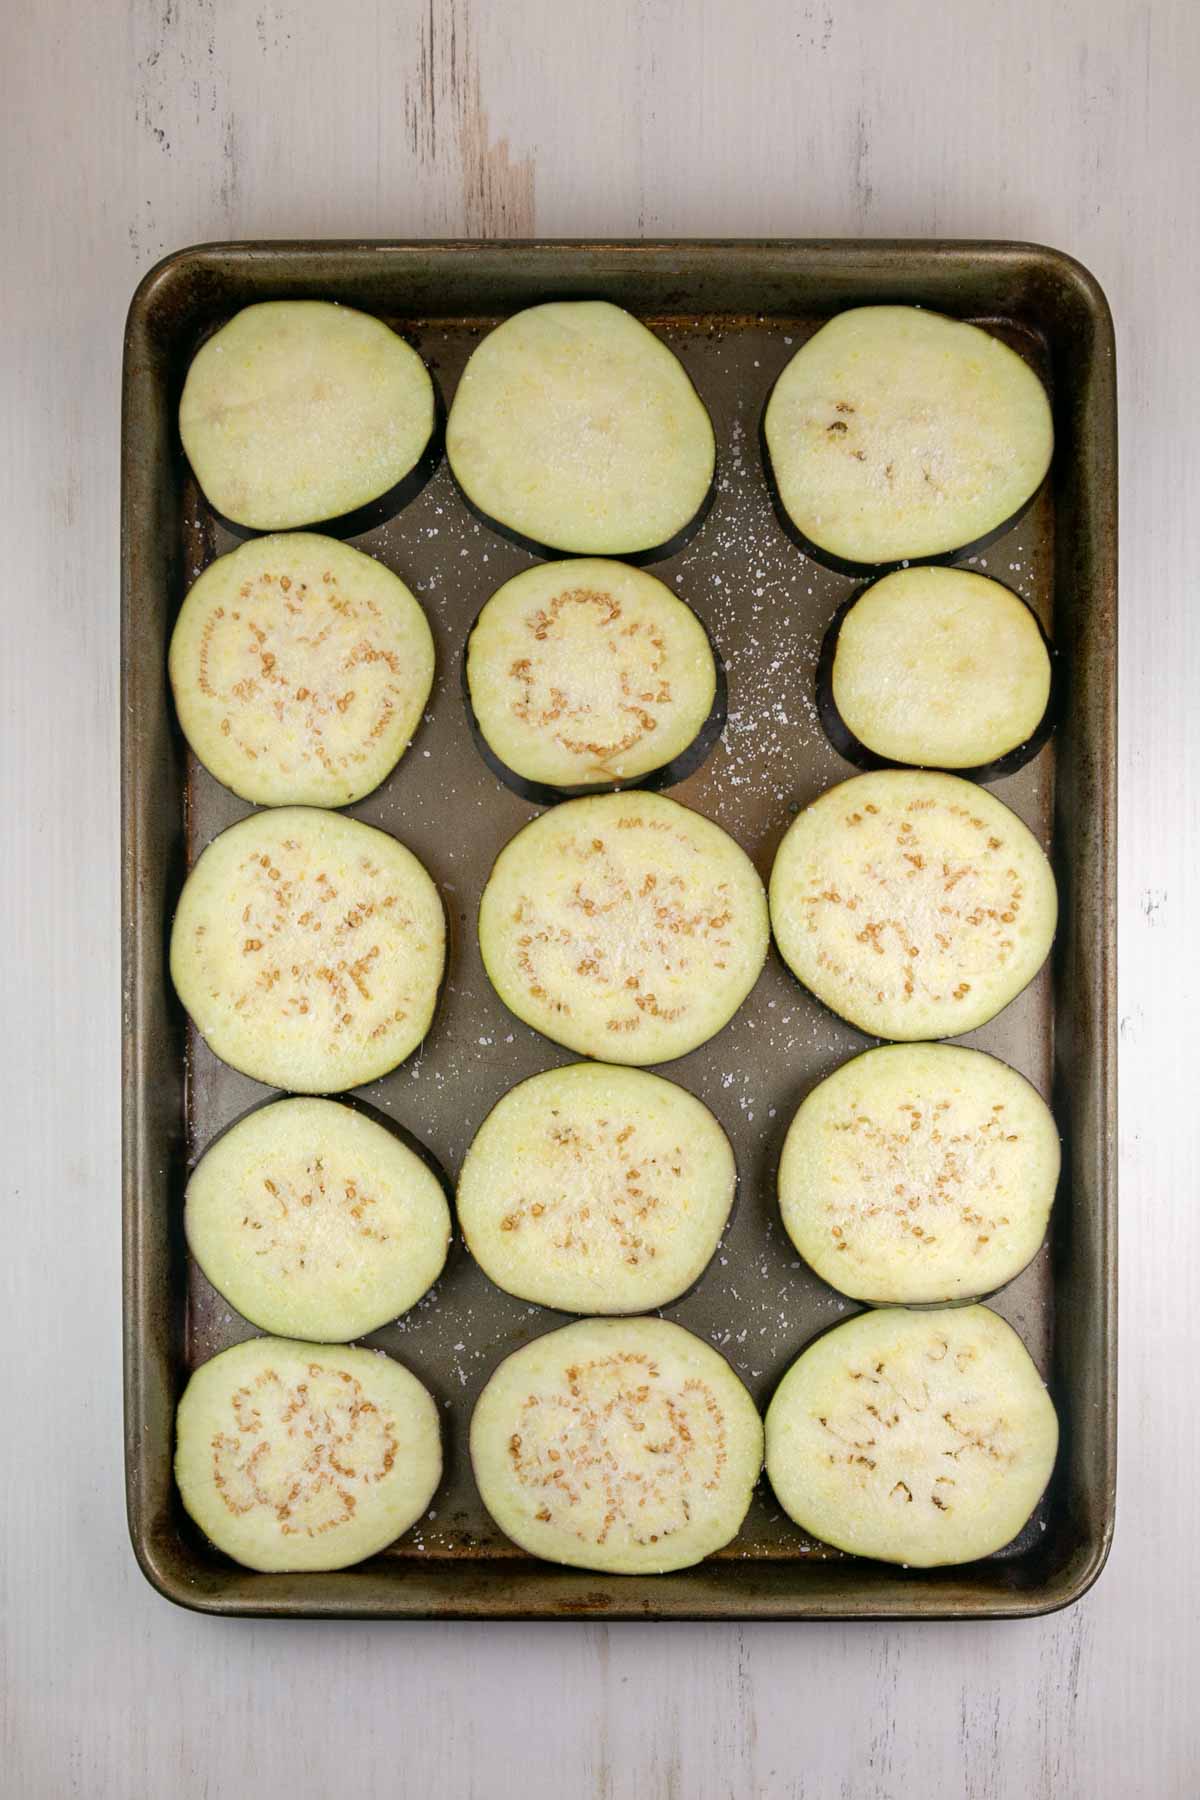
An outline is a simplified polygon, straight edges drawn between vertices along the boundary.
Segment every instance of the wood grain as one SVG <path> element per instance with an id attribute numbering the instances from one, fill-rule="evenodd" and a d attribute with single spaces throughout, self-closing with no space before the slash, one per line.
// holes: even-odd
<path id="1" fill-rule="evenodd" d="M 264 1795 L 637 1796 L 880 1800 L 910 1792 L 994 1800 L 1191 1800 L 1200 1784 L 1195 1702 L 1200 1664 L 1195 1503 L 1200 1464 L 1187 1295 L 1200 1254 L 1195 1168 L 1197 763 L 1200 648 L 1193 590 L 1200 553 L 1197 332 L 1200 16 L 1189 0 L 1026 0 L 896 1 L 650 0 L 513 0 L 513 4 L 175 0 L 11 0 L 0 98 L 7 340 L 0 361 L 0 495 L 8 528 L 0 686 L 3 936 L 6 1254 L 0 1267 L 6 1445 L 0 1460 L 0 1787 L 27 1800 Z M 995 235 L 1042 239 L 1075 252 L 1105 283 L 1118 323 L 1122 400 L 1122 1458 L 1117 1548 L 1094 1594 L 1068 1614 L 1025 1625 L 817 1628 L 330 1626 L 223 1624 L 171 1611 L 145 1587 L 126 1546 L 120 1489 L 117 1045 L 116 436 L 121 320 L 134 281 L 168 248 L 223 237 L 531 233 Z"/>

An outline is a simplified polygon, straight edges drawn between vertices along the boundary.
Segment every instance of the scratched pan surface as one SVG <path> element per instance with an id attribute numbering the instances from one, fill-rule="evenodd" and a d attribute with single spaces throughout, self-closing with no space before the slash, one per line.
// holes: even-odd
<path id="1" fill-rule="evenodd" d="M 1115 378 L 1108 308 L 1088 275 L 1059 253 L 1018 245 L 756 242 L 656 244 L 231 245 L 182 252 L 148 276 L 133 299 L 126 341 L 123 446 L 126 1449 L 130 1532 L 144 1572 L 172 1600 L 209 1611 L 270 1615 L 738 1618 L 1012 1616 L 1049 1610 L 1079 1597 L 1102 1567 L 1111 1533 L 1115 1474 L 1113 901 L 1115 606 Z M 994 1298 L 1047 1375 L 1065 1428 L 1056 1479 L 1029 1527 L 1006 1552 L 966 1568 L 911 1573 L 853 1559 L 803 1537 L 762 1485 L 736 1543 L 697 1569 L 659 1578 L 620 1578 L 559 1569 L 526 1557 L 498 1534 L 481 1506 L 465 1453 L 472 1402 L 501 1357 L 566 1317 L 521 1303 L 490 1285 L 458 1242 L 438 1287 L 405 1319 L 365 1340 L 406 1362 L 438 1397 L 447 1470 L 429 1515 L 387 1553 L 347 1572 L 300 1576 L 251 1574 L 214 1552 L 184 1518 L 171 1478 L 174 1402 L 191 1367 L 253 1331 L 207 1284 L 182 1247 L 181 1212 L 186 1175 L 213 1136 L 268 1093 L 218 1062 L 187 1025 L 165 977 L 168 924 L 185 870 L 215 833 L 249 811 L 185 753 L 165 684 L 165 646 L 183 593 L 208 560 L 234 544 L 212 518 L 183 463 L 173 419 L 184 371 L 198 340 L 243 303 L 272 297 L 319 296 L 359 305 L 392 321 L 426 357 L 447 404 L 478 335 L 515 308 L 557 295 L 603 295 L 645 316 L 680 356 L 712 414 L 719 447 L 718 493 L 706 524 L 679 554 L 653 566 L 703 617 L 728 666 L 729 716 L 722 738 L 700 770 L 670 792 L 729 829 L 765 876 L 795 808 L 854 771 L 831 750 L 816 719 L 812 680 L 823 630 L 852 583 L 803 557 L 776 524 L 762 474 L 757 427 L 770 384 L 801 341 L 832 311 L 869 300 L 922 303 L 989 324 L 1038 369 L 1054 393 L 1058 438 L 1053 480 L 1021 523 L 974 562 L 1032 601 L 1063 654 L 1066 705 L 1057 738 L 1020 774 L 993 785 L 1052 851 L 1064 904 L 1054 962 L 995 1022 L 964 1039 L 1013 1063 L 1052 1100 L 1065 1140 L 1064 1176 L 1049 1241 L 1029 1269 Z M 434 1026 L 419 1054 L 361 1096 L 419 1138 L 453 1178 L 486 1111 L 517 1080 L 572 1058 L 507 1014 L 483 975 L 473 921 L 493 856 L 537 810 L 490 774 L 472 743 L 459 682 L 465 632 L 491 590 L 534 560 L 470 516 L 443 463 L 412 505 L 354 541 L 400 574 L 424 602 L 437 641 L 437 683 L 414 745 L 382 788 L 350 811 L 408 843 L 439 881 L 451 923 L 448 983 Z M 739 1167 L 739 1203 L 717 1256 L 697 1288 L 665 1312 L 720 1347 L 764 1407 L 782 1373 L 814 1333 L 856 1310 L 799 1264 L 779 1224 L 773 1177 L 789 1118 L 814 1083 L 870 1042 L 808 997 L 773 953 L 754 993 L 722 1034 L 663 1071 L 707 1102 L 732 1139 Z"/>

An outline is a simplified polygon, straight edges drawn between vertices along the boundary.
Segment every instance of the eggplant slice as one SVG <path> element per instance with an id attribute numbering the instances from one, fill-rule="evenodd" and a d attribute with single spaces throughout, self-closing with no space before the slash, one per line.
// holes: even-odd
<path id="1" fill-rule="evenodd" d="M 407 1312 L 437 1280 L 445 1263 L 450 1240 L 450 1213 L 441 1183 L 433 1170 L 392 1132 L 348 1106 L 317 1098 L 287 1098 L 255 1110 L 218 1138 L 200 1160 L 187 1186 L 184 1217 L 188 1246 L 209 1281 L 244 1317 L 264 1331 L 323 1342 L 341 1342 L 363 1336 Z"/>
<path id="2" fill-rule="evenodd" d="M 715 440 L 709 415 L 674 353 L 632 315 L 605 301 L 571 301 L 533 306 L 505 320 L 478 345 L 463 372 L 447 421 L 446 450 L 452 471 L 467 500 L 490 522 L 539 550 L 595 556 L 663 555 L 704 510 L 713 489 Z"/>
<path id="3" fill-rule="evenodd" d="M 850 1060 L 819 1084 L 799 1106 L 785 1141 L 777 1180 L 783 1223 L 796 1249 L 817 1274 L 846 1295 L 874 1304 L 926 1304 L 978 1297 L 996 1290 L 1026 1266 L 1042 1243 L 1060 1171 L 1060 1143 L 1053 1117 L 1041 1096 L 1021 1075 L 989 1054 L 957 1046 L 919 1043 L 883 1046 Z"/>
<path id="4" fill-rule="evenodd" d="M 215 1055 L 266 1085 L 302 1093 L 334 1093 L 377 1079 L 409 1055 L 429 1029 L 445 964 L 445 920 L 437 888 L 417 858 L 389 834 L 335 813 L 307 808 L 283 808 L 251 816 L 224 831 L 206 847 L 183 886 L 172 930 L 169 967 L 179 998 Z"/>
<path id="5" fill-rule="evenodd" d="M 808 1347 L 786 1373 L 765 1416 L 767 1476 L 782 1507 L 803 1531 L 852 1554 L 919 1568 L 959 1564 L 1002 1550 L 1027 1524 L 1049 1480 L 1058 1448 L 1056 1412 L 1032 1360 L 1015 1332 L 991 1310 L 975 1306 L 933 1311 L 875 1310 L 833 1327 Z"/>
<path id="6" fill-rule="evenodd" d="M 517 1297 L 539 1305 L 580 1313 L 635 1313 L 666 1305 L 690 1288 L 709 1263 L 729 1217 L 736 1185 L 736 1167 L 729 1141 L 708 1108 L 683 1088 L 642 1070 L 583 1062 L 536 1075 L 510 1090 L 488 1115 L 466 1155 L 456 1192 L 459 1221 L 469 1250 L 492 1281 Z"/>
<path id="7" fill-rule="evenodd" d="M 904 769 L 858 775 L 824 793 L 797 816 L 779 847 L 770 881 L 771 922 L 781 955 L 800 981 L 837 1014 L 867 1033 L 897 1041 L 959 1036 L 986 1023 L 1015 997 L 1040 969 L 1050 949 L 1058 914 L 1054 877 L 1042 848 L 1021 820 L 986 790 L 952 775 Z"/>
<path id="8" fill-rule="evenodd" d="M 655 1064 L 687 1054 L 723 1028 L 751 990 L 765 961 L 769 932 L 765 897 L 760 879 L 745 853 L 719 826 L 663 796 L 636 791 L 567 801 L 523 828 L 499 854 L 483 893 L 479 916 L 480 947 L 487 975 L 505 1004 L 524 1022 L 579 1053 L 622 1064 Z"/>
<path id="9" fill-rule="evenodd" d="M 187 1512 L 215 1546 L 246 1567 L 264 1572 L 341 1569 L 383 1550 L 423 1515 L 441 1479 L 442 1459 L 437 1408 L 431 1395 L 408 1370 L 378 1351 L 258 1337 L 226 1349 L 196 1370 L 187 1384 L 177 1412 L 176 1480 Z"/>
<path id="10" fill-rule="evenodd" d="M 247 800 L 264 805 L 345 806 L 369 793 L 385 779 L 408 748 L 430 695 L 434 672 L 434 643 L 424 611 L 404 583 L 376 560 L 325 536 L 296 532 L 256 538 L 212 563 L 188 591 L 171 638 L 169 672 L 181 726 L 195 755 L 216 779 Z"/>
<path id="11" fill-rule="evenodd" d="M 217 513 L 244 530 L 275 531 L 342 520 L 393 493 L 402 498 L 406 480 L 422 464 L 434 432 L 436 405 L 432 380 L 419 355 L 381 320 L 350 308 L 319 300 L 262 302 L 244 308 L 202 345 L 191 362 L 180 402 L 179 423 L 184 449 L 203 494 Z"/>
<path id="12" fill-rule="evenodd" d="M 840 754 L 864 767 L 912 765 L 950 770 L 979 781 L 1013 773 L 1031 759 L 1046 741 L 1053 727 L 1054 667 L 1051 648 L 1034 613 L 1025 602 L 998 581 L 953 567 L 915 567 L 890 573 L 849 598 L 834 617 L 823 645 L 817 673 L 817 703 L 828 737 Z"/>
<path id="13" fill-rule="evenodd" d="M 832 319 L 798 350 L 776 381 L 764 415 L 763 433 L 771 477 L 783 514 L 813 554 L 840 570 L 875 572 L 892 564 L 963 554 L 1007 530 L 1036 494 L 1050 464 L 1054 436 L 1049 401 L 1040 379 L 1014 351 L 982 329 L 917 307 L 877 306 L 852 309 Z"/>
<path id="14" fill-rule="evenodd" d="M 748 1391 L 717 1351 L 681 1327 L 658 1318 L 586 1319 L 552 1332 L 515 1351 L 495 1371 L 479 1397 L 470 1426 L 471 1460 L 482 1500 L 499 1528 L 521 1548 L 547 1560 L 613 1574 L 660 1573 L 693 1565 L 732 1540 L 744 1520 L 763 1461 L 763 1426 Z"/>
<path id="15" fill-rule="evenodd" d="M 653 575 L 609 559 L 580 558 L 527 568 L 496 591 L 478 616 L 466 646 L 466 684 L 473 720 L 493 759 L 524 783 L 568 792 L 630 784 L 681 760 L 703 731 L 709 749 L 717 734 L 708 732 L 718 692 L 717 666 L 705 628 L 688 606 Z"/>

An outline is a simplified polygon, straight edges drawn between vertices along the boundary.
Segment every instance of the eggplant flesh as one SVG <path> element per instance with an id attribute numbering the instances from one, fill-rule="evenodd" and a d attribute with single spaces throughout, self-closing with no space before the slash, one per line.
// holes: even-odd
<path id="1" fill-rule="evenodd" d="M 442 1458 L 437 1407 L 431 1395 L 407 1369 L 378 1351 L 265 1337 L 237 1344 L 204 1363 L 191 1376 L 177 1409 L 175 1476 L 186 1511 L 217 1548 L 248 1568 L 264 1571 L 308 1571 L 341 1569 L 383 1550 L 423 1515 L 441 1480 Z"/>
<path id="2" fill-rule="evenodd" d="M 715 471 L 715 438 L 707 411 L 674 353 L 632 315 L 604 301 L 569 301 L 531 307 L 502 322 L 475 348 L 451 405 L 446 432 L 447 455 L 456 481 L 468 502 L 485 520 L 539 553 L 645 558 L 671 554 L 711 504 Z"/>
<path id="3" fill-rule="evenodd" d="M 337 1343 L 363 1336 L 409 1311 L 443 1271 L 450 1240 L 450 1215 L 441 1181 L 428 1164 L 389 1130 L 350 1107 L 320 1098 L 287 1098 L 258 1109 L 236 1123 L 208 1148 L 188 1182 L 183 1219 L 189 1248 L 209 1281 L 250 1323 L 281 1336 Z"/>
<path id="4" fill-rule="evenodd" d="M 530 797 L 606 791 L 648 780 L 680 779 L 712 748 L 724 719 L 724 681 L 705 628 L 688 606 L 652 575 L 607 559 L 581 559 L 533 567 L 506 582 L 482 608 L 468 639 L 463 676 L 473 728 L 490 765 Z"/>
<path id="5" fill-rule="evenodd" d="M 351 535 L 375 520 L 371 509 L 391 511 L 409 499 L 428 474 L 438 408 L 432 380 L 419 355 L 382 321 L 353 309 L 318 300 L 261 302 L 242 309 L 201 346 L 191 362 L 180 401 L 179 427 L 185 453 L 201 490 L 216 515 L 240 534 L 325 525 L 333 535 Z"/>
<path id="6" fill-rule="evenodd" d="M 429 1029 L 445 968 L 445 918 L 437 888 L 417 857 L 389 834 L 330 811 L 290 806 L 255 814 L 228 828 L 206 847 L 184 884 L 171 931 L 170 970 L 179 998 L 214 1055 L 266 1085 L 300 1093 L 331 1094 L 364 1084 L 388 1072 L 413 1051 Z"/>
<path id="7" fill-rule="evenodd" d="M 565 1311 L 594 1314 L 642 1312 L 674 1301 L 694 1284 L 710 1261 L 729 1218 L 736 1185 L 736 1165 L 727 1138 L 708 1108 L 685 1089 L 642 1070 L 583 1062 L 534 1076 L 507 1092 L 484 1121 L 464 1160 L 457 1191 L 457 1213 L 469 1250 L 492 1281 L 520 1299 Z"/>
<path id="8" fill-rule="evenodd" d="M 375 789 L 409 748 L 432 689 L 435 657 L 432 635 L 424 611 L 404 583 L 378 561 L 321 534 L 291 532 L 256 538 L 210 564 L 188 592 L 173 631 L 168 669 L 180 724 L 194 753 L 214 777 L 246 799 L 261 805 L 346 806 Z"/>
<path id="9" fill-rule="evenodd" d="M 768 945 L 768 920 L 762 883 L 745 853 L 719 826 L 664 796 L 637 791 L 566 801 L 523 828 L 500 853 L 486 884 L 479 911 L 479 940 L 486 973 L 507 1007 L 527 1024 L 579 1053 L 622 1064 L 657 1063 L 685 1055 L 725 1026 L 761 973 Z"/>
<path id="10" fill-rule="evenodd" d="M 916 1043 L 884 1046 L 853 1058 L 820 1083 L 800 1105 L 785 1140 L 778 1180 L 781 1213 L 787 1234 L 810 1267 L 840 1292 L 872 1304 L 933 1304 L 974 1298 L 1000 1288 L 1030 1262 L 1043 1240 L 1060 1170 L 1060 1142 L 1051 1112 L 1035 1089 L 1016 1071 L 984 1052 L 951 1045 Z"/>
<path id="11" fill-rule="evenodd" d="M 1035 495 L 1049 467 L 1054 441 L 1049 401 L 1038 377 L 1013 350 L 977 327 L 914 307 L 863 307 L 835 316 L 798 350 L 775 383 L 761 422 L 764 454 L 778 510 L 808 552 L 842 573 L 878 573 L 909 561 L 952 559 L 982 547 L 1011 528 Z"/>
<path id="12" fill-rule="evenodd" d="M 1057 918 L 1057 887 L 1044 851 L 1021 820 L 985 789 L 952 775 L 918 770 L 885 770 L 853 777 L 827 791 L 796 816 L 778 849 L 770 880 L 771 923 L 780 954 L 802 983 L 837 1014 L 870 1035 L 901 1041 L 960 1036 L 993 1018 L 1028 984 L 1048 956 Z"/>
<path id="13" fill-rule="evenodd" d="M 1030 1356 L 1012 1328 L 985 1306 L 928 1310 L 889 1308 L 868 1312 L 835 1326 L 809 1345 L 783 1377 L 766 1415 L 766 1468 L 778 1503 L 802 1530 L 851 1554 L 914 1567 L 953 1566 L 993 1554 L 1012 1541 L 1031 1517 L 1054 1469 L 1059 1429 L 1053 1404 Z"/>
<path id="14" fill-rule="evenodd" d="M 825 634 L 817 668 L 817 706 L 826 733 L 837 752 L 864 769 L 915 766 L 944 769 L 971 780 L 992 780 L 1018 771 L 1045 745 L 1055 725 L 1058 661 L 1033 609 L 1001 583 L 960 569 L 912 567 L 883 576 L 842 603 Z"/>
<path id="15" fill-rule="evenodd" d="M 661 1573 L 693 1565 L 732 1540 L 744 1520 L 762 1464 L 763 1426 L 748 1390 L 716 1350 L 678 1325 L 655 1317 L 580 1320 L 515 1350 L 495 1371 L 479 1397 L 470 1426 L 471 1461 L 482 1500 L 500 1530 L 527 1552 L 554 1562 L 618 1574 Z"/>

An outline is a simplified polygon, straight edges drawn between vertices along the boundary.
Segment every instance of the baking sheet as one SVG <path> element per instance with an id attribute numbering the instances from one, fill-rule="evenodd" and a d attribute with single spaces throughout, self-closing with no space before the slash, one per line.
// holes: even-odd
<path id="1" fill-rule="evenodd" d="M 131 1525 L 143 1566 L 174 1599 L 225 1611 L 524 1616 L 806 1616 L 814 1614 L 982 1614 L 1041 1610 L 1075 1596 L 1099 1568 L 1111 1523 L 1113 1351 L 1107 1135 L 1111 1130 L 1111 838 L 1103 828 L 1111 796 L 1112 422 L 1103 301 L 1051 252 L 1015 252 L 980 285 L 988 257 L 923 246 L 611 246 L 222 247 L 185 254 L 142 287 L 131 315 L 125 437 L 128 1100 L 136 1094 L 126 1192 Z M 1016 529 L 970 562 L 1029 598 L 1064 655 L 1067 700 L 1059 737 L 1020 773 L 990 785 L 1048 845 L 1061 885 L 1064 923 L 1053 962 L 997 1020 L 962 1040 L 1010 1061 L 1052 1100 L 1068 1140 L 1064 1180 L 1049 1240 L 1031 1267 L 994 1298 L 1050 1379 L 1064 1423 L 1064 1452 L 1049 1494 L 1014 1546 L 969 1569 L 910 1574 L 854 1560 L 800 1535 L 762 1483 L 739 1538 L 700 1569 L 660 1578 L 609 1577 L 556 1569 L 527 1557 L 492 1527 L 471 1480 L 465 1439 L 474 1398 L 501 1357 L 566 1318 L 496 1290 L 457 1243 L 438 1286 L 404 1319 L 364 1340 L 404 1360 L 439 1399 L 447 1472 L 428 1516 L 388 1552 L 357 1569 L 316 1577 L 252 1575 L 217 1555 L 187 1522 L 169 1483 L 171 1409 L 188 1368 L 253 1331 L 209 1286 L 181 1247 L 180 1217 L 186 1174 L 213 1136 L 267 1093 L 213 1058 L 163 986 L 163 939 L 184 870 L 216 832 L 251 810 L 195 764 L 174 727 L 160 665 L 180 597 L 208 560 L 236 543 L 213 521 L 174 442 L 173 401 L 198 338 L 246 300 L 304 292 L 366 305 L 403 331 L 426 359 L 447 405 L 478 336 L 508 311 L 559 291 L 601 293 L 639 311 L 678 353 L 712 415 L 718 442 L 718 492 L 706 524 L 678 555 L 652 566 L 703 617 L 727 665 L 729 718 L 705 765 L 669 792 L 730 830 L 767 878 L 776 845 L 798 807 L 855 770 L 831 749 L 818 723 L 812 685 L 822 633 L 853 583 L 803 557 L 777 525 L 763 477 L 757 429 L 770 384 L 804 338 L 842 303 L 847 270 L 867 282 L 860 299 L 916 298 L 989 324 L 1036 367 L 1055 393 L 1058 435 L 1055 477 Z M 450 923 L 449 975 L 435 1024 L 420 1051 L 361 1097 L 421 1139 L 452 1177 L 487 1110 L 520 1078 L 574 1059 L 508 1015 L 483 975 L 473 923 L 493 856 L 537 810 L 488 771 L 471 739 L 460 686 L 465 633 L 489 593 L 533 560 L 470 515 L 444 462 L 412 505 L 354 542 L 398 572 L 426 606 L 438 649 L 436 686 L 413 746 L 385 785 L 349 812 L 394 833 L 420 856 L 444 892 Z M 716 1039 L 660 1070 L 704 1099 L 731 1137 L 740 1170 L 735 1214 L 705 1279 L 666 1313 L 718 1346 L 763 1407 L 785 1369 L 815 1332 L 857 1309 L 801 1265 L 779 1222 L 773 1174 L 796 1105 L 823 1075 L 871 1042 L 809 997 L 774 953 L 749 1000 Z M 1089 1330 L 1063 1304 L 1074 1287 L 1088 1294 Z M 894 267 L 922 285 L 897 294 Z M 1072 295 L 1086 316 L 1067 332 Z"/>

